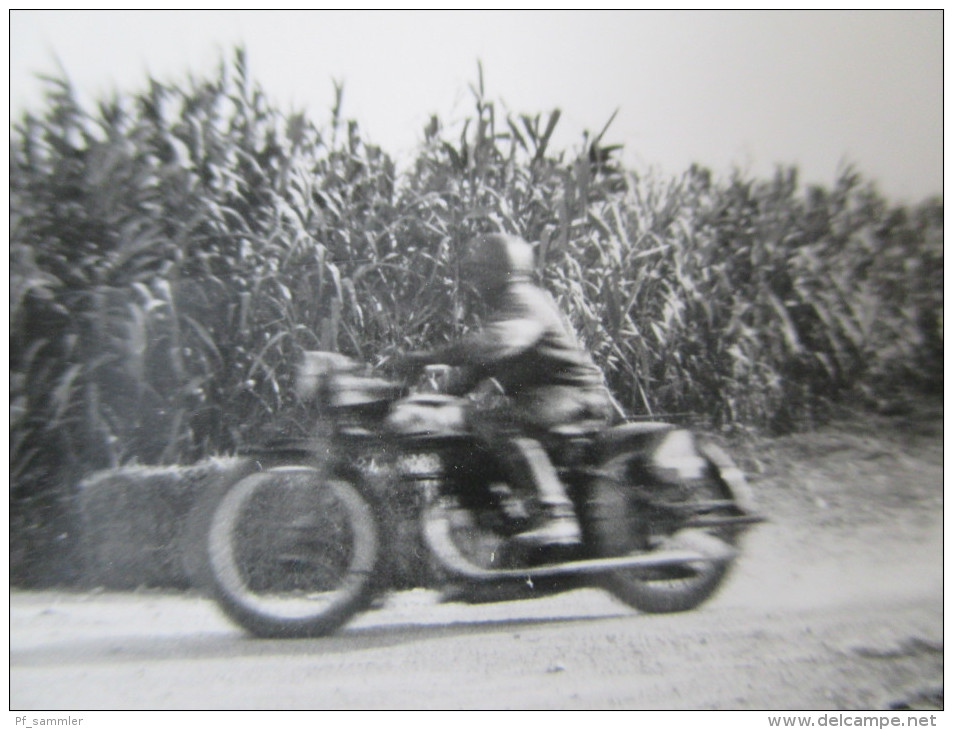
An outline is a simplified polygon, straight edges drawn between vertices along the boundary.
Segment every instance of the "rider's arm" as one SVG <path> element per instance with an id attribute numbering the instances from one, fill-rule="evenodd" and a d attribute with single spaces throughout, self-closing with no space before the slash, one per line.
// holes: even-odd
<path id="1" fill-rule="evenodd" d="M 520 317 L 501 319 L 490 322 L 482 329 L 434 353 L 435 361 L 454 366 L 469 365 L 480 371 L 491 370 L 494 364 L 518 355 L 534 346 L 544 334 L 544 324 L 531 318 Z"/>

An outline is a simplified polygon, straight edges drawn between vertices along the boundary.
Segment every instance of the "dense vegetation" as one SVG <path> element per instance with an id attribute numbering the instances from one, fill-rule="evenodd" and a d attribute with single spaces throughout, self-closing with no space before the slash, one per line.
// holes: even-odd
<path id="1" fill-rule="evenodd" d="M 603 130 L 571 153 L 549 147 L 560 113 L 516 114 L 487 99 L 479 78 L 471 117 L 446 129 L 434 116 L 413 162 L 399 170 L 387 152 L 363 140 L 357 122 L 342 119 L 340 87 L 327 126 L 274 109 L 252 79 L 241 49 L 214 79 L 172 84 L 151 80 L 147 89 L 102 100 L 93 111 L 82 108 L 65 79 L 48 79 L 47 109 L 16 122 L 11 133 L 11 556 L 15 580 L 36 577 L 32 558 L 69 539 L 67 499 L 78 480 L 93 470 L 128 463 L 188 463 L 214 453 L 226 453 L 280 416 L 288 423 L 301 422 L 291 383 L 294 365 L 304 349 L 335 348 L 382 366 L 398 351 L 437 344 L 468 326 L 458 289 L 457 266 L 461 245 L 476 231 L 507 230 L 537 242 L 540 273 L 594 353 L 619 401 L 633 413 L 691 412 L 713 425 L 788 431 L 814 421 L 822 405 L 845 396 L 880 403 L 902 387 L 939 387 L 942 371 L 942 201 L 933 199 L 913 208 L 890 205 L 855 171 L 846 168 L 831 188 L 799 186 L 796 169 L 779 169 L 772 179 L 718 178 L 697 166 L 671 181 L 621 168 Z"/>

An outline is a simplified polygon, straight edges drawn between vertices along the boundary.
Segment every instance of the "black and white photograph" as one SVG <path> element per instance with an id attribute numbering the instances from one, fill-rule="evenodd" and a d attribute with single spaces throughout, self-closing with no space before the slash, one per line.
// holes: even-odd
<path id="1" fill-rule="evenodd" d="M 9 284 L 10 288 L 9 729 L 68 724 L 91 730 L 170 722 L 201 728 L 226 711 L 234 722 L 351 723 L 351 711 L 412 712 L 423 724 L 463 720 L 428 711 L 625 711 L 591 718 L 627 727 L 698 721 L 741 727 L 935 727 L 943 712 L 943 77 L 944 10 L 79 10 L 9 10 Z M 529 715 L 476 715 L 472 721 L 525 723 Z M 538 722 L 579 722 L 547 712 Z"/>

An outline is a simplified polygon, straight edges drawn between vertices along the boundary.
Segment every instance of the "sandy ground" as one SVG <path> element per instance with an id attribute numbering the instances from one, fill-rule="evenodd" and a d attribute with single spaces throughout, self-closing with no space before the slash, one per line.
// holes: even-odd
<path id="1" fill-rule="evenodd" d="M 881 441 L 843 441 L 831 451 L 826 437 L 825 450 L 801 459 L 802 442 L 784 452 L 795 461 L 778 459 L 754 481 L 765 493 L 772 522 L 755 528 L 746 538 L 743 557 L 718 596 L 691 613 L 657 616 L 639 614 L 598 590 L 582 590 L 537 600 L 475 605 L 439 602 L 439 593 L 419 590 L 392 594 L 381 609 L 360 615 L 335 636 L 317 640 L 275 641 L 251 639 L 227 621 L 212 603 L 191 594 L 18 592 L 11 596 L 10 710 L 200 709 L 670 709 L 883 710 L 902 703 L 921 710 L 942 707 L 943 649 L 941 448 L 914 451 Z"/>

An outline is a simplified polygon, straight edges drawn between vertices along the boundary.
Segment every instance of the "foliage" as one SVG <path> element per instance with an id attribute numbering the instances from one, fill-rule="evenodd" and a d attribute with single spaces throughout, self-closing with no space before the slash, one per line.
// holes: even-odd
<path id="1" fill-rule="evenodd" d="M 560 111 L 535 116 L 510 112 L 486 98 L 481 71 L 471 117 L 446 127 L 434 116 L 413 163 L 401 173 L 387 153 L 363 140 L 357 122 L 342 119 L 343 89 L 337 85 L 328 128 L 274 109 L 251 79 L 243 50 L 212 79 L 173 84 L 150 80 L 146 90 L 101 101 L 94 112 L 81 108 L 67 80 L 49 79 L 48 107 L 41 117 L 27 115 L 12 129 L 10 163 L 11 231 L 11 476 L 14 528 L 24 555 L 43 553 L 54 535 L 69 535 L 64 500 L 86 472 L 118 464 L 187 462 L 230 451 L 280 417 L 286 428 L 304 428 L 305 415 L 293 397 L 290 378 L 302 349 L 334 348 L 384 366 L 397 351 L 436 344 L 472 325 L 456 271 L 462 244 L 477 231 L 506 230 L 536 242 L 541 276 L 564 306 L 624 407 L 635 413 L 694 412 L 719 425 L 787 430 L 811 421 L 822 403 L 858 392 L 875 403 L 899 384 L 936 386 L 942 377 L 942 203 L 935 199 L 913 209 L 889 206 L 853 169 L 844 170 L 832 189 L 800 190 L 795 169 L 779 169 L 772 180 L 717 179 L 697 166 L 672 181 L 621 169 L 604 129 L 570 153 L 550 148 Z"/>
<path id="2" fill-rule="evenodd" d="M 573 238 L 577 245 L 552 273 L 578 311 L 588 313 L 583 323 L 591 342 L 614 377 L 613 383 L 632 408 L 703 412 L 715 424 L 747 425 L 783 431 L 812 422 L 818 405 L 847 394 L 886 395 L 892 384 L 929 385 L 941 377 L 940 310 L 941 305 L 942 209 L 939 202 L 928 202 L 914 212 L 889 208 L 853 170 L 844 170 L 832 193 L 812 187 L 804 198 L 798 195 L 796 169 L 779 169 L 771 181 L 748 181 L 735 174 L 726 185 L 712 184 L 710 172 L 694 167 L 679 181 L 661 182 L 632 176 L 624 197 L 589 204 L 587 220 Z"/>

